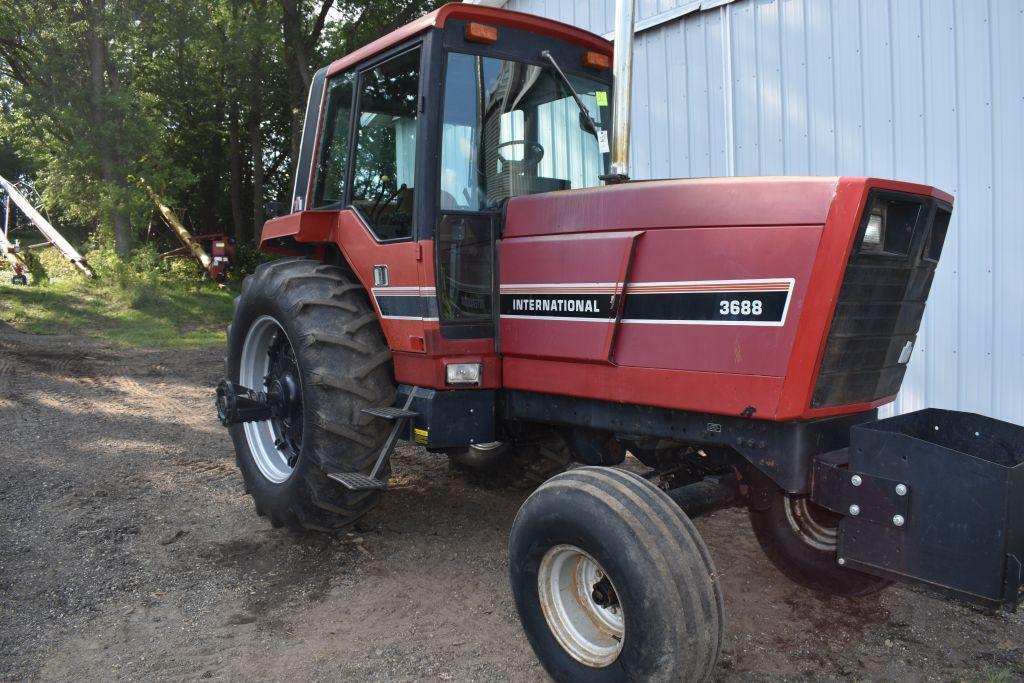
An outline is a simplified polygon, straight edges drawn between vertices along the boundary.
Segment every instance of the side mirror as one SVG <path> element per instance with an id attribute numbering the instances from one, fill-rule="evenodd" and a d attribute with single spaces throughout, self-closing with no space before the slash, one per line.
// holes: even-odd
<path id="1" fill-rule="evenodd" d="M 286 214 L 286 207 L 284 203 L 279 201 L 273 201 L 265 203 L 264 207 L 266 218 L 274 218 L 282 216 Z"/>

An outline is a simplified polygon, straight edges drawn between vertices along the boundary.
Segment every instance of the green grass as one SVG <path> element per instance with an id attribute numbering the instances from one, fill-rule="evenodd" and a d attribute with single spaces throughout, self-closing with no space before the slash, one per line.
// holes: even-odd
<path id="1" fill-rule="evenodd" d="M 127 285 L 102 280 L 86 281 L 79 279 L 58 280 L 16 287 L 5 277 L 0 284 L 0 321 L 20 331 L 35 334 L 71 334 L 101 338 L 120 345 L 151 348 L 180 347 L 224 343 L 226 326 L 230 320 L 234 293 L 230 290 L 218 290 L 210 284 L 188 288 L 145 282 Z"/>

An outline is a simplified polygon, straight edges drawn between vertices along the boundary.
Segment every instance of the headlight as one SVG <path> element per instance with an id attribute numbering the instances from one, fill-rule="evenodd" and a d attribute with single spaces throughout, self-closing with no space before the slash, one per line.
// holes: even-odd
<path id="1" fill-rule="evenodd" d="M 867 250 L 873 250 L 881 247 L 883 230 L 883 216 L 880 207 L 874 207 L 871 211 L 865 231 L 862 244 L 862 249 Z"/>
<path id="2" fill-rule="evenodd" d="M 905 195 L 898 198 L 888 194 L 879 193 L 872 196 L 860 246 L 860 252 L 881 253 L 897 256 L 905 256 L 909 255 L 915 231 L 923 208 L 923 202 L 904 199 Z"/>
<path id="3" fill-rule="evenodd" d="M 478 363 L 455 363 L 446 365 L 446 384 L 455 386 L 479 385 L 481 380 L 482 368 L 482 364 Z"/>

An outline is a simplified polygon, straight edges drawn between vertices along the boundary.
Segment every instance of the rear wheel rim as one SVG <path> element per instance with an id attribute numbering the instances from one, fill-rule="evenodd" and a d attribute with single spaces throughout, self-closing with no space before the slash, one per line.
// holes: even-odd
<path id="1" fill-rule="evenodd" d="M 613 663 L 622 651 L 625 625 L 624 613 L 611 579 L 596 560 L 580 548 L 570 545 L 557 545 L 548 550 L 541 561 L 538 576 L 538 587 L 542 610 L 550 630 L 564 650 L 577 661 L 590 667 L 603 668 Z"/>
<path id="2" fill-rule="evenodd" d="M 838 527 L 837 520 L 831 519 L 829 513 L 809 502 L 808 497 L 784 496 L 784 508 L 787 520 L 790 526 L 804 543 L 816 549 L 827 552 L 836 552 L 837 548 Z"/>
<path id="3" fill-rule="evenodd" d="M 301 447 L 302 425 L 302 402 L 301 379 L 291 343 L 281 325 L 271 316 L 261 316 L 251 325 L 243 342 L 239 372 L 239 381 L 243 386 L 272 394 L 275 416 L 269 420 L 243 423 L 243 429 L 252 459 L 264 478 L 275 484 L 283 483 L 292 475 Z"/>

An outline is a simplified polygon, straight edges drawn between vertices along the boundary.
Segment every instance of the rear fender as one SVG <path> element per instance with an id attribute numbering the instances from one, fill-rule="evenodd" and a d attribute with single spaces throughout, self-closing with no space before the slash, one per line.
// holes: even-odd
<path id="1" fill-rule="evenodd" d="M 259 248 L 263 252 L 285 255 L 301 256 L 308 255 L 313 256 L 321 254 L 328 243 L 332 243 L 332 234 L 339 212 L 327 211 L 302 211 L 274 218 L 265 223 L 261 234 Z"/>

